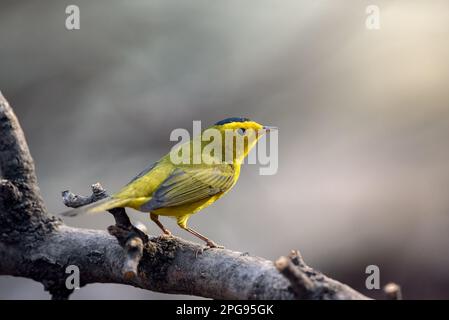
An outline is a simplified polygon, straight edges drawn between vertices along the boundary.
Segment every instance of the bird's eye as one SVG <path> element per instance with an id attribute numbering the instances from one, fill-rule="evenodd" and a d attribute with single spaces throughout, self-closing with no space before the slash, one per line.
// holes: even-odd
<path id="1" fill-rule="evenodd" d="M 240 127 L 237 131 L 240 135 L 244 135 L 246 130 L 247 129 L 241 128 Z"/>

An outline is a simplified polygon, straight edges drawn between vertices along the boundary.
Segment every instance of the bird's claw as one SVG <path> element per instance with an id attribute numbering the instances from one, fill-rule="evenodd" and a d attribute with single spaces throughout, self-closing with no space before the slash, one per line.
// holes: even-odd
<path id="1" fill-rule="evenodd" d="M 208 241 L 206 244 L 208 245 L 203 249 L 206 250 L 215 248 L 219 249 L 223 249 L 226 247 L 217 244 L 212 241 Z"/>
<path id="2" fill-rule="evenodd" d="M 166 228 L 160 236 L 162 238 L 170 238 L 172 237 L 172 233 L 168 230 Z"/>
<path id="3" fill-rule="evenodd" d="M 208 244 L 204 247 L 199 248 L 195 253 L 195 258 L 197 258 L 199 254 L 203 254 L 206 250 L 215 249 L 213 248 L 219 249 L 223 249 L 226 247 L 217 244 L 212 241 L 210 241 L 205 244 Z"/>

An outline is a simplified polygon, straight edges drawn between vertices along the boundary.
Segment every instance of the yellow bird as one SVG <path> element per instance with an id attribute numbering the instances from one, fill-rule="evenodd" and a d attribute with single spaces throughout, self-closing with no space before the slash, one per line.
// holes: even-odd
<path id="1" fill-rule="evenodd" d="M 194 138 L 163 157 L 158 161 L 145 169 L 135 177 L 122 189 L 108 198 L 90 205 L 63 213 L 66 216 L 75 216 L 84 212 L 99 212 L 121 207 L 129 207 L 142 212 L 149 212 L 151 218 L 166 235 L 171 234 L 158 219 L 159 216 L 167 216 L 176 218 L 178 226 L 204 241 L 211 248 L 220 247 L 211 240 L 186 225 L 191 215 L 209 206 L 229 191 L 235 184 L 239 177 L 242 162 L 263 134 L 269 131 L 269 127 L 265 127 L 258 123 L 247 118 L 236 118 L 224 119 L 216 123 L 211 127 L 203 131 L 200 136 Z M 215 129 L 221 139 L 217 152 L 206 152 L 206 148 L 210 143 L 210 139 L 204 139 L 205 132 L 210 129 Z M 179 154 L 180 150 L 186 151 L 188 156 L 182 163 L 174 163 L 173 154 Z M 242 137 L 239 150 L 238 138 L 239 134 Z M 252 139 L 248 132 L 254 133 Z M 232 139 L 229 139 L 229 133 L 232 133 Z M 198 144 L 199 148 L 195 146 L 195 139 Z M 199 163 L 194 161 L 200 159 Z"/>

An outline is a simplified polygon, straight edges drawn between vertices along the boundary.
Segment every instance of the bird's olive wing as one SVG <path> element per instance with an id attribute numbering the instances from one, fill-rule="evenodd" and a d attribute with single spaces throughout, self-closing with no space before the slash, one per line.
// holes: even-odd
<path id="1" fill-rule="evenodd" d="M 150 201 L 142 206 L 142 210 L 149 211 L 165 207 L 172 207 L 199 201 L 228 190 L 233 185 L 234 171 L 231 165 L 215 165 L 214 166 L 196 167 L 185 167 L 175 169 L 171 174 L 154 192 Z"/>

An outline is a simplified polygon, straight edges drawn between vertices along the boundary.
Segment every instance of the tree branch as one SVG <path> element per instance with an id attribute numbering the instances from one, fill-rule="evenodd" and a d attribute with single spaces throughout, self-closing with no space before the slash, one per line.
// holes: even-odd
<path id="1" fill-rule="evenodd" d="M 66 267 L 73 264 L 79 268 L 81 286 L 91 283 L 120 283 L 160 292 L 186 294 L 218 299 L 367 299 L 363 295 L 305 265 L 298 254 L 292 254 L 287 258 L 282 258 L 275 264 L 269 260 L 234 251 L 219 249 L 203 250 L 202 246 L 174 237 L 149 237 L 132 225 L 124 209 L 112 209 L 116 224 L 108 229 L 110 234 L 103 231 L 74 228 L 66 226 L 57 218 L 48 215 L 39 192 L 33 163 L 22 130 L 10 106 L 0 94 L 0 204 L 0 274 L 27 277 L 43 283 L 54 299 L 67 299 L 73 290 L 66 287 Z M 93 194 L 88 197 L 77 196 L 67 191 L 63 194 L 64 202 L 72 206 L 81 205 L 99 200 L 107 194 L 99 185 L 93 187 Z"/>

